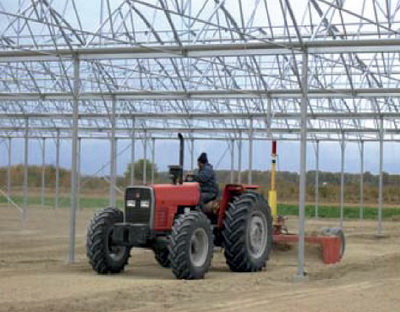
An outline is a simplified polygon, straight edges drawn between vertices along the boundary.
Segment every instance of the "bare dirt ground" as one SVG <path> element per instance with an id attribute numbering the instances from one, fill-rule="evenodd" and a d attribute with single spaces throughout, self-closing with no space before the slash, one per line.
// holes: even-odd
<path id="1" fill-rule="evenodd" d="M 309 279 L 304 282 L 293 282 L 297 263 L 295 247 L 288 251 L 274 251 L 265 271 L 251 274 L 232 273 L 227 268 L 222 252 L 215 252 L 212 267 L 205 280 L 195 281 L 176 281 L 170 271 L 157 266 L 151 251 L 134 249 L 125 273 L 118 275 L 101 276 L 94 273 L 86 262 L 84 245 L 86 225 L 94 210 L 83 210 L 78 213 L 77 236 L 77 262 L 71 266 L 66 264 L 69 213 L 67 209 L 54 210 L 37 208 L 29 208 L 27 225 L 22 229 L 18 210 L 0 205 L 0 311 L 125 311 L 225 311 L 329 311 L 400 311 L 400 222 L 384 221 L 384 238 L 375 238 L 376 221 L 345 221 L 345 229 L 347 236 L 347 248 L 345 257 L 339 265 L 323 265 L 317 247 L 306 246 L 306 265 Z M 307 231 L 312 231 L 327 225 L 337 225 L 337 220 L 308 220 Z M 289 219 L 289 229 L 296 231 L 296 220 Z"/>

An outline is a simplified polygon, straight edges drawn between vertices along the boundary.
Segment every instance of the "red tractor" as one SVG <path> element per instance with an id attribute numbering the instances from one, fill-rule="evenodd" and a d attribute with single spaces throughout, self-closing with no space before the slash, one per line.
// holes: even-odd
<path id="1" fill-rule="evenodd" d="M 116 208 L 107 208 L 97 213 L 90 222 L 87 235 L 87 255 L 94 270 L 101 274 L 120 273 L 128 262 L 132 246 L 152 249 L 159 264 L 165 267 L 170 267 L 177 279 L 202 279 L 210 266 L 214 246 L 223 246 L 228 267 L 234 272 L 256 272 L 265 267 L 272 247 L 273 235 L 273 221 L 268 203 L 261 195 L 254 191 L 259 187 L 254 185 L 226 184 L 220 200 L 204 205 L 200 201 L 200 188 L 198 182 L 183 182 L 184 139 L 179 133 L 180 145 L 180 166 L 169 166 L 172 184 L 158 184 L 146 186 L 133 186 L 126 189 L 125 196 L 125 208 L 124 212 Z"/>

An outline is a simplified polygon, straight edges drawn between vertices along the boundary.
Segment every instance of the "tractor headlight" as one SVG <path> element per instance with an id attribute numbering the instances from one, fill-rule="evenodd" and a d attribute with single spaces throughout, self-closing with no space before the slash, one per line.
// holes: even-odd
<path id="1" fill-rule="evenodd" d="M 135 207 L 135 200 L 127 200 L 126 202 L 126 206 L 129 207 Z"/>
<path id="2" fill-rule="evenodd" d="M 150 207 L 150 203 L 149 200 L 142 200 L 140 203 L 140 207 L 143 208 L 148 208 Z"/>

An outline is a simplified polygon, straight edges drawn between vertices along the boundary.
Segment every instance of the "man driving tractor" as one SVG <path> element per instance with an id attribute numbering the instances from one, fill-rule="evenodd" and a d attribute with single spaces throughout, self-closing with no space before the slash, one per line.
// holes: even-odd
<path id="1" fill-rule="evenodd" d="M 214 173 L 213 167 L 208 161 L 207 154 L 203 152 L 198 158 L 198 170 L 195 171 L 194 174 L 189 174 L 193 181 L 200 183 L 201 195 L 201 201 L 204 205 L 217 198 L 219 192 L 216 180 L 215 171 Z"/>

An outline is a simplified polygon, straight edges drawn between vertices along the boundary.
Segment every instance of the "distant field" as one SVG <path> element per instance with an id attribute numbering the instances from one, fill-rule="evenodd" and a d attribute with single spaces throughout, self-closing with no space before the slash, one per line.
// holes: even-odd
<path id="1" fill-rule="evenodd" d="M 339 218 L 340 214 L 340 206 L 326 205 L 320 205 L 318 210 L 318 214 L 320 218 Z M 280 204 L 278 207 L 279 214 L 284 215 L 298 215 L 298 205 Z M 400 218 L 400 207 L 384 207 L 382 211 L 382 217 L 387 219 Z M 358 219 L 360 214 L 360 210 L 358 207 L 350 206 L 345 206 L 343 212 L 344 218 L 349 219 Z M 365 207 L 363 210 L 364 219 L 377 219 L 378 215 L 378 211 L 377 207 Z M 307 205 L 306 208 L 305 215 L 308 217 L 313 217 L 315 214 L 315 205 Z"/>
<path id="2" fill-rule="evenodd" d="M 98 198 L 90 196 L 91 197 L 80 196 L 80 208 L 97 208 L 106 207 L 110 204 L 108 198 Z M 70 207 L 70 196 L 60 196 L 59 201 L 59 208 L 65 208 Z M 41 200 L 40 196 L 29 196 L 28 205 L 41 205 Z M 50 207 L 54 207 L 55 203 L 54 201 L 54 197 L 45 197 L 44 205 Z M 14 202 L 18 205 L 23 205 L 23 195 L 16 195 L 11 197 Z M 3 196 L 0 196 L 0 203 L 7 203 L 7 199 Z M 122 207 L 123 201 L 121 200 L 117 200 L 117 206 Z"/>
<path id="3" fill-rule="evenodd" d="M 82 208 L 97 209 L 108 206 L 109 202 L 107 198 L 98 198 L 91 196 L 81 196 L 80 201 L 80 207 Z M 340 212 L 340 206 L 322 204 L 319 207 L 319 218 L 339 218 Z M 279 204 L 278 207 L 279 214 L 284 215 L 298 215 L 298 206 L 295 204 Z M 382 213 L 383 218 L 387 219 L 400 218 L 400 207 L 384 207 Z M 359 219 L 359 207 L 350 206 L 344 206 L 344 218 L 349 219 Z M 368 206 L 364 208 L 364 219 L 376 219 L 378 214 L 377 207 Z M 59 198 L 59 208 L 66 208 L 70 207 L 70 200 L 69 196 L 63 196 Z M 41 200 L 40 196 L 30 196 L 28 202 L 29 205 L 41 205 Z M 315 214 L 314 205 L 307 205 L 305 213 L 307 217 L 313 217 Z M 23 196 L 17 195 L 12 197 L 13 201 L 18 205 L 23 205 Z M 54 207 L 54 197 L 45 197 L 45 206 Z M 0 204 L 4 204 L 8 201 L 4 196 L 0 196 Z M 123 200 L 117 200 L 117 207 L 123 207 Z"/>

